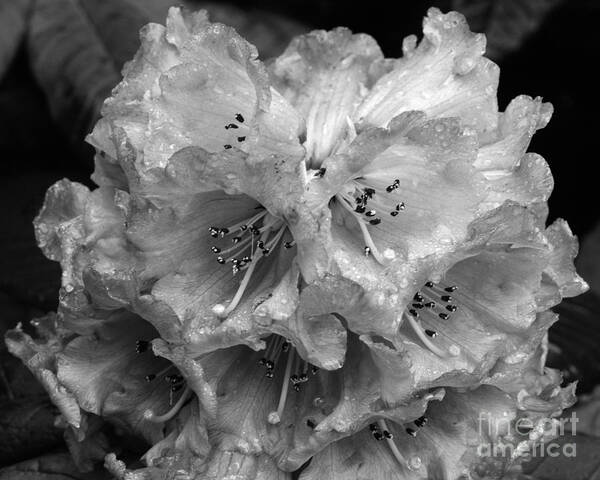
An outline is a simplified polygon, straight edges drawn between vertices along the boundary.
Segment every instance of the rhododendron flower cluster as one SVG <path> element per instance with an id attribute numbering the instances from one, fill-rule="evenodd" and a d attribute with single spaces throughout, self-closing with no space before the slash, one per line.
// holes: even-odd
<path id="1" fill-rule="evenodd" d="M 574 402 L 574 385 L 561 386 L 560 374 L 545 367 L 547 330 L 557 318 L 550 308 L 588 288 L 572 267 L 578 244 L 563 220 L 546 227 L 547 203 L 554 182 L 544 158 L 527 151 L 531 136 L 549 121 L 553 107 L 537 98 L 517 97 L 501 113 L 496 102 L 499 68 L 484 56 L 485 36 L 471 32 L 461 14 L 430 9 L 423 23 L 423 40 L 406 37 L 401 59 L 386 59 L 373 38 L 341 28 L 300 35 L 276 60 L 260 62 L 255 48 L 226 25 L 211 23 L 204 12 L 188 13 L 172 7 L 165 26 L 150 24 L 141 31 L 141 47 L 103 108 L 102 117 L 87 140 L 95 147 L 95 190 L 63 179 L 50 188 L 34 227 L 39 244 L 48 258 L 60 262 L 63 272 L 59 311 L 35 322 L 36 336 L 18 328 L 7 335 L 8 348 L 28 365 L 58 407 L 72 454 L 84 469 L 103 457 L 108 470 L 120 479 L 288 479 L 302 467 L 301 479 L 361 479 L 498 478 L 519 463 L 527 449 L 544 437 L 550 420 Z M 103 437 L 103 421 L 146 439 L 145 468 L 129 469 Z M 476 447 L 501 442 L 514 446 L 513 456 L 484 458 Z M 536 426 L 529 434 L 518 434 L 506 427 L 525 417 Z"/>

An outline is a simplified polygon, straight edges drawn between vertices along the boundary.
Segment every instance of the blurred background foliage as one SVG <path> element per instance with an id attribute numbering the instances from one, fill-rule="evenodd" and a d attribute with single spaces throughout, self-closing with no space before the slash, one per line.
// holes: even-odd
<path id="1" fill-rule="evenodd" d="M 555 115 L 549 126 L 535 135 L 530 149 L 543 155 L 551 165 L 556 185 L 550 204 L 551 219 L 565 217 L 583 244 L 577 267 L 592 287 L 589 293 L 558 306 L 562 318 L 551 330 L 550 364 L 564 371 L 567 381 L 579 380 L 580 402 L 573 408 L 578 412 L 577 458 L 537 458 L 526 466 L 527 479 L 600 479 L 600 261 L 599 190 L 593 157 L 596 153 L 599 108 L 598 79 L 593 67 L 600 54 L 600 2 L 594 0 L 415 0 L 391 3 L 380 0 L 371 0 L 363 6 L 332 0 L 233 0 L 227 3 L 183 1 L 189 9 L 207 8 L 213 21 L 230 24 L 257 46 L 264 60 L 280 53 L 294 35 L 316 28 L 327 29 L 342 25 L 374 36 L 387 56 L 400 56 L 402 37 L 420 31 L 421 20 L 428 6 L 465 13 L 473 30 L 487 33 L 488 56 L 501 65 L 499 100 L 503 109 L 516 94 L 540 95 L 555 105 Z M 119 80 L 121 67 L 138 50 L 138 29 L 149 21 L 163 23 L 168 7 L 177 0 L 0 0 L 0 219 L 0 333 L 56 308 L 60 274 L 58 265 L 45 259 L 36 247 L 31 222 L 40 207 L 47 187 L 64 176 L 91 186 L 92 149 L 82 141 L 98 117 L 102 102 Z M 60 430 L 54 426 L 56 413 L 42 390 L 24 368 L 0 346 L 0 480 L 108 479 L 100 467 L 96 472 L 81 474 L 72 463 Z M 131 457 L 136 458 L 145 446 L 128 443 Z"/>

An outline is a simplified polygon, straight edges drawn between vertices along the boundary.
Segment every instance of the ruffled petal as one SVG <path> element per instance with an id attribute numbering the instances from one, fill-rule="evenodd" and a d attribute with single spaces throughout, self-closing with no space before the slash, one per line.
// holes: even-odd
<path id="1" fill-rule="evenodd" d="M 539 97 L 535 99 L 525 96 L 519 96 L 510 103 L 505 112 L 501 114 L 497 130 L 484 140 L 478 152 L 475 167 L 485 176 L 489 183 L 488 204 L 492 208 L 501 204 L 507 199 L 524 204 L 533 204 L 547 201 L 553 187 L 553 179 L 547 163 L 538 155 L 525 153 L 532 137 L 536 131 L 546 126 L 552 114 L 552 105 L 543 103 Z"/>
<path id="2" fill-rule="evenodd" d="M 169 384 L 162 379 L 151 381 L 147 379 L 170 367 L 169 362 L 147 354 L 136 353 L 136 340 L 147 341 L 157 334 L 147 322 L 132 314 L 122 313 L 119 320 L 103 330 L 103 337 L 89 336 L 78 337 L 70 341 L 61 352 L 57 354 L 57 377 L 61 384 L 76 397 L 79 405 L 82 409 L 108 419 L 145 436 L 149 441 L 156 442 L 162 437 L 160 425 L 147 421 L 145 417 L 146 410 L 165 411 L 169 410 Z M 174 368 L 170 368 L 171 373 L 177 373 Z"/>
<path id="3" fill-rule="evenodd" d="M 388 422 L 385 426 L 393 438 L 376 441 L 367 430 L 331 445 L 315 456 L 300 478 L 306 480 L 325 478 L 363 479 L 372 478 L 407 479 L 452 478 L 499 478 L 522 459 L 542 437 L 549 438 L 552 428 L 547 418 L 536 416 L 527 421 L 534 427 L 530 434 L 522 434 L 524 412 L 519 410 L 514 398 L 496 388 L 483 386 L 475 390 L 462 393 L 449 389 L 443 401 L 430 403 L 426 416 L 413 423 L 402 426 Z"/>
<path id="4" fill-rule="evenodd" d="M 124 79 L 104 105 L 103 117 L 87 140 L 111 159 L 116 159 L 127 176 L 130 190 L 160 193 L 165 175 L 176 174 L 178 165 L 172 166 L 171 157 L 185 147 L 196 147 L 200 153 L 188 156 L 187 171 L 194 171 L 194 163 L 199 161 L 201 171 L 211 170 L 212 176 L 202 179 L 205 186 L 228 180 L 219 177 L 231 174 L 231 169 L 224 171 L 218 166 L 227 150 L 238 150 L 250 170 L 255 165 L 261 169 L 275 171 L 289 162 L 296 176 L 295 182 L 301 182 L 297 166 L 302 160 L 304 152 L 297 139 L 303 124 L 295 111 L 276 91 L 270 88 L 266 71 L 257 58 L 257 50 L 229 27 L 208 22 L 205 13 L 187 14 L 176 8 L 171 8 L 166 27 L 151 24 L 142 33 L 142 46 L 135 58 L 124 71 Z M 97 176 L 107 180 L 107 162 L 103 162 Z M 249 186 L 244 193 L 252 194 Z"/>
<path id="5" fill-rule="evenodd" d="M 485 50 L 485 35 L 471 33 L 463 15 L 456 12 L 442 14 L 437 8 L 430 8 L 423 24 L 424 39 L 416 47 L 416 36 L 406 37 L 403 44 L 404 57 L 400 59 L 393 70 L 379 79 L 356 112 L 354 118 L 363 123 L 378 126 L 385 126 L 396 116 L 405 111 L 416 110 L 424 111 L 429 117 L 458 116 L 464 125 L 472 126 L 480 133 L 489 132 L 496 127 L 498 119 L 496 92 L 498 82 L 499 70 L 495 64 L 482 56 Z"/>
<path id="6" fill-rule="evenodd" d="M 78 430 L 82 424 L 82 414 L 76 398 L 71 392 L 60 383 L 56 376 L 56 354 L 62 349 L 62 339 L 55 333 L 56 323 L 56 315 L 52 314 L 47 317 L 35 320 L 40 332 L 53 332 L 49 335 L 45 335 L 38 341 L 34 341 L 28 334 L 24 333 L 20 325 L 15 329 L 7 332 L 5 339 L 9 352 L 21 359 L 27 367 L 46 390 L 53 404 L 57 407 L 67 423 Z"/>
<path id="7" fill-rule="evenodd" d="M 294 39 L 283 54 L 278 57 L 270 66 L 270 72 L 276 88 L 295 108 L 306 120 L 306 140 L 304 146 L 311 167 L 316 167 L 345 140 L 349 120 L 357 106 L 371 86 L 373 79 L 379 72 L 377 68 L 383 61 L 383 56 L 375 40 L 364 34 L 354 35 L 344 27 L 329 31 L 318 30 Z"/>
<path id="8" fill-rule="evenodd" d="M 546 235 L 554 251 L 549 265 L 545 272 L 557 286 L 561 297 L 571 297 L 576 296 L 588 290 L 589 286 L 576 272 L 574 264 L 574 260 L 578 252 L 578 244 L 577 237 L 573 235 L 566 221 L 559 219 L 546 229 Z"/>

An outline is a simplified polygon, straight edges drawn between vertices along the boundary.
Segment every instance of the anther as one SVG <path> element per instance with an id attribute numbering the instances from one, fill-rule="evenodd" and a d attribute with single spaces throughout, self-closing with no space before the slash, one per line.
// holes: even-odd
<path id="1" fill-rule="evenodd" d="M 241 115 L 243 114 L 237 113 L 235 116 L 235 118 L 238 122 L 243 123 L 245 121 L 243 116 Z"/>
<path id="2" fill-rule="evenodd" d="M 235 129 L 240 128 L 235 124 L 231 123 L 227 125 L 226 124 L 225 129 Z"/>
<path id="3" fill-rule="evenodd" d="M 191 391 L 190 387 L 186 387 L 185 391 L 181 395 L 179 399 L 173 407 L 166 413 L 162 415 L 157 415 L 151 410 L 146 410 L 144 413 L 144 418 L 149 421 L 156 423 L 162 423 L 171 420 L 179 411 L 182 407 L 186 401 Z"/>
<path id="4" fill-rule="evenodd" d="M 176 392 L 180 390 L 184 387 L 184 384 L 176 384 L 178 385 L 173 385 L 170 387 L 170 391 L 172 392 Z"/>
<path id="5" fill-rule="evenodd" d="M 425 307 L 432 309 L 436 307 L 436 303 L 433 301 L 429 301 L 431 302 L 424 303 Z"/>
<path id="6" fill-rule="evenodd" d="M 438 315 L 441 319 L 446 320 L 449 318 L 449 315 L 445 313 L 439 313 L 439 315 Z"/>
<path id="7" fill-rule="evenodd" d="M 326 172 L 326 168 L 324 167 L 320 167 L 314 175 L 314 177 L 322 178 L 325 174 Z"/>
<path id="8" fill-rule="evenodd" d="M 221 251 L 221 249 L 215 246 L 212 246 L 211 249 L 213 253 L 220 253 Z"/>
<path id="9" fill-rule="evenodd" d="M 372 199 L 373 196 L 376 192 L 376 190 L 372 188 L 367 187 L 363 189 L 364 193 L 364 194 L 367 198 Z"/>
<path id="10" fill-rule="evenodd" d="M 217 262 L 220 264 L 225 264 L 226 262 L 226 261 L 223 257 L 219 256 L 218 258 L 217 256 Z"/>
<path id="11" fill-rule="evenodd" d="M 226 144 L 223 146 L 225 150 L 230 149 L 233 147 L 229 144 Z"/>
<path id="12" fill-rule="evenodd" d="M 219 229 L 218 229 L 214 227 L 209 227 L 209 233 L 213 238 L 217 238 L 219 234 Z"/>
<path id="13" fill-rule="evenodd" d="M 380 431 L 376 430 L 378 431 L 373 431 L 373 437 L 376 439 L 374 440 L 380 441 L 384 439 L 384 436 Z"/>
<path id="14" fill-rule="evenodd" d="M 156 374 L 150 374 L 145 376 L 145 380 L 148 382 L 151 382 L 156 378 Z"/>
<path id="15" fill-rule="evenodd" d="M 372 225 L 377 225 L 381 223 L 381 219 L 380 218 L 376 218 L 368 222 Z"/>
<path id="16" fill-rule="evenodd" d="M 434 283 L 430 281 L 427 281 L 425 284 L 426 287 L 428 288 L 432 288 L 434 287 Z"/>
<path id="17" fill-rule="evenodd" d="M 370 210 L 365 213 L 365 215 L 368 217 L 372 217 L 376 215 L 376 211 L 374 210 Z"/>
<path id="18" fill-rule="evenodd" d="M 307 419 L 306 422 L 306 424 L 309 428 L 314 429 L 316 427 L 316 423 L 311 419 Z"/>
<path id="19" fill-rule="evenodd" d="M 317 375 L 316 374 L 319 370 L 320 369 L 316 366 L 312 366 L 311 368 L 311 372 L 313 375 Z"/>
<path id="20" fill-rule="evenodd" d="M 295 241 L 287 241 L 285 242 L 284 243 L 284 248 L 288 249 L 292 248 L 295 244 Z"/>
<path id="21" fill-rule="evenodd" d="M 363 205 L 357 205 L 354 210 L 355 212 L 360 213 L 365 213 L 366 209 L 367 208 Z"/>
<path id="22" fill-rule="evenodd" d="M 426 329 L 425 332 L 429 337 L 435 338 L 437 336 L 437 332 L 432 330 Z"/>
<path id="23" fill-rule="evenodd" d="M 149 349 L 150 343 L 150 342 L 143 340 L 137 340 L 136 343 L 136 353 L 141 353 L 145 352 Z"/>
<path id="24" fill-rule="evenodd" d="M 445 309 L 451 312 L 456 312 L 458 307 L 455 305 L 446 305 Z"/>
<path id="25" fill-rule="evenodd" d="M 414 429 L 410 428 L 406 428 L 406 433 L 411 436 L 414 437 L 416 437 L 417 432 Z"/>
<path id="26" fill-rule="evenodd" d="M 409 309 L 409 313 L 414 317 L 418 317 L 419 315 L 419 314 L 416 310 L 412 309 Z"/>
<path id="27" fill-rule="evenodd" d="M 370 256 L 368 255 L 372 252 L 371 251 L 370 247 L 366 246 L 365 245 L 364 250 L 365 256 Z"/>
<path id="28" fill-rule="evenodd" d="M 413 298 L 414 301 L 418 302 L 422 302 L 424 301 L 424 297 L 419 293 L 416 293 Z"/>
<path id="29" fill-rule="evenodd" d="M 393 434 L 387 430 L 385 430 L 384 429 L 383 434 L 386 439 L 393 439 Z"/>
<path id="30" fill-rule="evenodd" d="M 455 291 L 459 288 L 458 287 L 454 285 L 455 286 L 451 286 L 447 287 L 444 289 L 446 292 L 450 292 L 450 293 Z"/>
<path id="31" fill-rule="evenodd" d="M 452 302 L 452 297 L 449 295 L 444 295 L 440 297 L 442 301 L 447 302 Z"/>
<path id="32" fill-rule="evenodd" d="M 391 214 L 390 215 L 394 217 L 398 215 L 400 213 L 397 211 L 393 211 L 389 213 Z"/>
<path id="33" fill-rule="evenodd" d="M 240 142 L 241 142 L 245 141 L 246 137 L 244 136 L 239 136 L 238 138 L 237 136 L 237 141 Z"/>
<path id="34" fill-rule="evenodd" d="M 239 243 L 242 239 L 241 237 L 237 236 L 232 238 L 232 243 L 235 244 Z"/>
<path id="35" fill-rule="evenodd" d="M 414 423 L 417 427 L 421 428 L 426 424 L 428 420 L 427 417 L 423 416 L 420 417 L 414 421 Z"/>

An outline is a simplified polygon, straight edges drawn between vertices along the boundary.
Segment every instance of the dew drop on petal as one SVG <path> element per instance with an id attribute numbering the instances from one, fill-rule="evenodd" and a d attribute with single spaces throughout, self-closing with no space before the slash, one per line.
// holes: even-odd
<path id="1" fill-rule="evenodd" d="M 408 465 L 407 465 L 410 470 L 418 470 L 422 466 L 422 462 L 421 458 L 417 456 L 413 456 L 407 461 Z"/>
<path id="2" fill-rule="evenodd" d="M 382 253 L 384 258 L 391 260 L 395 258 L 396 254 L 394 250 L 389 248 L 386 248 Z"/>
<path id="3" fill-rule="evenodd" d="M 279 424 L 281 420 L 279 414 L 275 411 L 273 411 L 269 413 L 268 418 L 268 422 L 273 425 Z"/>
<path id="4" fill-rule="evenodd" d="M 461 354 L 461 349 L 456 345 L 452 345 L 448 348 L 449 354 L 455 357 Z"/>

